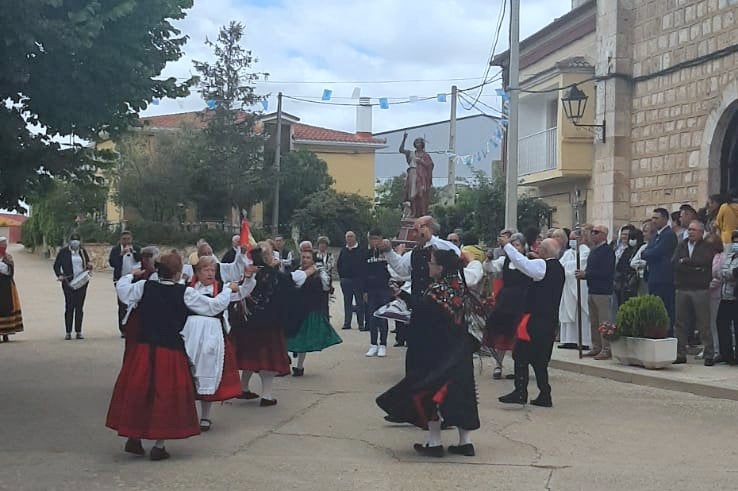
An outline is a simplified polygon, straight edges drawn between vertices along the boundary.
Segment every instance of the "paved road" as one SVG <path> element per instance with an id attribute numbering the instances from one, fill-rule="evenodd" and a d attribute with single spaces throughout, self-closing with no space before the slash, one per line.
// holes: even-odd
<path id="1" fill-rule="evenodd" d="M 263 409 L 252 402 L 240 401 L 213 408 L 214 427 L 208 434 L 167 444 L 173 459 L 156 463 L 122 453 L 123 440 L 103 426 L 112 386 L 120 366 L 122 343 L 116 332 L 114 298 L 110 275 L 98 274 L 92 280 L 87 301 L 84 341 L 63 341 L 63 299 L 49 262 L 16 250 L 17 280 L 23 302 L 26 331 L 0 347 L 0 489 L 132 489 L 367 490 L 506 489 L 669 490 L 734 489 L 738 473 L 735 468 L 738 446 L 736 424 L 738 403 L 618 383 L 559 371 L 551 372 L 556 408 L 502 409 L 495 398 L 509 390 L 511 382 L 492 382 L 489 365 L 478 379 L 482 429 L 474 434 L 476 458 L 449 457 L 432 461 L 415 456 L 411 446 L 422 434 L 411 427 L 386 425 L 373 400 L 402 374 L 404 351 L 391 348 L 387 359 L 365 359 L 366 333 L 340 331 L 345 343 L 307 359 L 304 379 L 282 378 L 275 383 L 278 406 Z M 445 443 L 454 443 L 455 431 L 444 432 Z"/>

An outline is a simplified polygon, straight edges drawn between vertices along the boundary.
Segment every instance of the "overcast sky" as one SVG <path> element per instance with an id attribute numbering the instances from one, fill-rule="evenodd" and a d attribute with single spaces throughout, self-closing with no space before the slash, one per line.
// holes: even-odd
<path id="1" fill-rule="evenodd" d="M 321 0 L 197 0 L 186 18 L 176 25 L 190 37 L 183 58 L 167 67 L 163 75 L 187 78 L 192 72 L 192 60 L 208 60 L 212 57 L 204 42 L 207 35 L 214 40 L 220 27 L 233 19 L 246 25 L 246 35 L 243 43 L 259 60 L 253 71 L 270 73 L 269 81 L 256 84 L 258 94 L 271 94 L 268 112 L 276 110 L 276 95 L 280 90 L 285 94 L 319 99 L 325 89 L 333 90 L 333 102 L 354 103 L 350 98 L 355 87 L 360 87 L 362 96 L 392 98 L 426 97 L 449 91 L 454 82 L 462 89 L 480 83 L 492 45 L 500 10 L 500 0 L 377 0 L 371 1 Z M 374 131 L 378 132 L 449 118 L 449 104 L 434 100 L 392 106 L 387 110 L 374 107 Z M 299 117 L 305 123 L 353 132 L 355 128 L 355 107 L 314 104 L 285 100 L 284 110 Z M 521 40 L 570 10 L 571 0 L 522 0 Z M 151 105 L 144 115 L 164 114 L 203 109 L 206 103 L 196 93 L 185 99 L 161 101 L 158 106 Z M 493 90 L 501 85 L 495 82 L 486 87 L 480 100 L 497 108 L 500 103 Z M 496 52 L 501 52 L 508 48 L 508 19 L 506 16 Z M 369 81 L 424 80 L 411 82 L 376 84 Z M 459 107 L 459 115 L 478 113 L 473 109 L 470 113 Z"/>

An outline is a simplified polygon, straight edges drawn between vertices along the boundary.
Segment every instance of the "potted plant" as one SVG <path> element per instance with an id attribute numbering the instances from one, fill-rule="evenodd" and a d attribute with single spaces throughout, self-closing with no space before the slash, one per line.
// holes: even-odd
<path id="1" fill-rule="evenodd" d="M 632 297 L 622 305 L 618 311 L 615 325 L 604 323 L 601 327 L 601 331 L 606 338 L 610 340 L 612 355 L 618 361 L 624 364 L 641 366 L 651 369 L 658 369 L 671 365 L 676 358 L 677 350 L 677 338 L 667 338 L 669 319 L 665 308 L 661 299 L 651 295 Z"/>

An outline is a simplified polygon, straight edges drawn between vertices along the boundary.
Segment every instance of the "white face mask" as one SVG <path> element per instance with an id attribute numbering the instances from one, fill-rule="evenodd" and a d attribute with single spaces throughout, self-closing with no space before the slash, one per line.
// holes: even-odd
<path id="1" fill-rule="evenodd" d="M 79 249 L 80 245 L 80 241 L 78 240 L 70 240 L 69 243 L 70 248 L 75 250 Z"/>
<path id="2" fill-rule="evenodd" d="M 637 244 L 637 240 L 633 239 L 631 239 L 628 241 L 628 245 L 631 247 L 635 247 Z"/>
<path id="3" fill-rule="evenodd" d="M 572 249 L 576 249 L 578 245 L 577 242 L 577 240 L 569 240 L 569 247 Z"/>

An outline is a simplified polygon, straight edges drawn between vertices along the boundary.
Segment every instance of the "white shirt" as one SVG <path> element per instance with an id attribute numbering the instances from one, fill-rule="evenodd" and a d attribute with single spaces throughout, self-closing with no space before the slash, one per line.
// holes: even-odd
<path id="1" fill-rule="evenodd" d="M 129 252 L 124 254 L 122 258 L 121 276 L 131 273 L 134 268 L 138 263 L 133 256 L 133 252 Z"/>
<path id="2" fill-rule="evenodd" d="M 1 261 L 0 261 L 0 274 L 8 275 L 9 277 L 10 273 L 10 268 L 5 262 Z"/>
<path id="3" fill-rule="evenodd" d="M 411 253 L 408 253 L 401 256 L 392 250 L 391 251 L 385 252 L 384 255 L 390 265 L 399 276 L 410 276 L 412 271 L 411 262 Z M 443 240 L 436 236 L 432 236 L 428 242 L 422 247 L 424 248 L 433 247 L 442 250 L 453 250 L 456 254 L 460 256 L 460 251 L 458 247 L 449 241 Z"/>
<path id="4" fill-rule="evenodd" d="M 73 271 L 73 277 L 76 277 L 81 274 L 84 270 L 84 263 L 83 258 L 79 250 L 75 251 L 70 249 L 71 255 L 71 259 Z"/>
<path id="5" fill-rule="evenodd" d="M 691 258 L 696 244 L 688 241 L 687 243 L 688 247 L 689 257 Z"/>
<path id="6" fill-rule="evenodd" d="M 545 277 L 546 269 L 546 262 L 542 259 L 529 259 L 520 253 L 515 247 L 508 243 L 504 248 L 504 251 L 512 264 L 524 274 L 536 281 L 540 281 Z"/>

